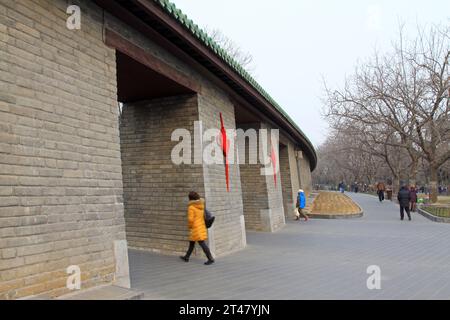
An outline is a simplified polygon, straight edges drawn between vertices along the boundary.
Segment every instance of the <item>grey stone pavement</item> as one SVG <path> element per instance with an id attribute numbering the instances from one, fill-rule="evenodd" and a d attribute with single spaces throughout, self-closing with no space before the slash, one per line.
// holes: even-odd
<path id="1" fill-rule="evenodd" d="M 146 293 L 144 299 L 235 299 L 240 300 L 253 299 L 298 300 L 321 299 L 450 299 L 450 224 L 434 223 L 414 212 L 412 221 L 400 221 L 397 205 L 387 201 L 381 203 L 373 196 L 358 194 L 348 194 L 365 210 L 363 218 L 336 220 L 311 220 L 306 223 L 291 221 L 281 230 L 275 233 L 264 233 L 248 232 L 248 248 L 233 254 L 218 258 L 215 265 L 203 266 L 204 259 L 195 258 L 186 264 L 177 257 L 130 250 L 130 266 L 132 289 Z M 366 285 L 369 265 L 378 265 L 381 269 L 381 290 L 369 290 Z"/>

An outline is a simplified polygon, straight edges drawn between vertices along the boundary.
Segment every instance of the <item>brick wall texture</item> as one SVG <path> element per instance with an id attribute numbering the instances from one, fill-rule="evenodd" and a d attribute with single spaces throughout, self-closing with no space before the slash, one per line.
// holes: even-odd
<path id="1" fill-rule="evenodd" d="M 300 189 L 300 181 L 297 162 L 296 156 L 297 152 L 295 146 L 291 143 L 289 141 L 288 145 L 289 169 L 290 173 L 289 177 L 291 182 L 292 202 L 292 204 L 289 211 L 285 210 L 286 214 L 287 213 L 286 217 L 290 217 L 292 219 L 294 215 L 293 210 L 295 207 L 296 202 L 298 194 L 298 190 Z"/>
<path id="2" fill-rule="evenodd" d="M 174 164 L 171 158 L 172 149 L 181 141 L 171 141 L 172 132 L 176 129 L 187 129 L 190 135 L 191 161 L 194 161 L 194 134 L 194 121 L 201 121 L 203 131 L 220 128 L 220 111 L 223 115 L 225 126 L 229 129 L 234 129 L 234 110 L 232 104 L 225 104 L 226 99 L 195 95 L 172 97 L 124 105 L 121 123 L 121 133 L 126 229 L 128 243 L 132 247 L 171 254 L 181 254 L 187 249 L 188 233 L 186 216 L 189 191 L 196 191 L 205 198 L 208 209 L 215 215 L 216 220 L 209 232 L 209 243 L 214 255 L 222 255 L 241 249 L 245 242 L 242 234 L 241 217 L 243 212 L 239 166 L 230 164 L 230 192 L 226 190 L 225 169 L 223 164 Z M 203 141 L 203 147 L 207 146 L 208 141 Z"/>
<path id="3" fill-rule="evenodd" d="M 113 281 L 115 266 L 112 241 L 126 239 L 123 212 L 121 161 L 116 94 L 115 51 L 103 45 L 101 11 L 89 1 L 80 2 L 83 11 L 82 30 L 71 31 L 66 28 L 67 0 L 1 0 L 0 5 L 0 299 L 13 299 L 45 292 L 51 295 L 59 295 L 66 292 L 66 268 L 71 265 L 81 266 L 83 288 Z"/>
<path id="4" fill-rule="evenodd" d="M 279 155 L 280 167 L 280 176 L 282 187 L 282 191 L 284 211 L 285 217 L 291 218 L 292 216 L 293 209 L 295 205 L 293 196 L 293 191 L 291 177 L 291 173 L 289 159 L 289 151 L 287 146 L 281 146 Z"/>
<path id="5" fill-rule="evenodd" d="M 296 148 L 292 142 L 284 138 L 283 141 L 284 145 L 280 152 L 280 166 L 282 186 L 283 201 L 285 214 L 286 219 L 291 219 L 295 216 L 294 211 L 295 206 L 298 194 L 298 190 L 300 189 L 300 178 L 298 168 L 297 156 L 298 152 L 297 152 Z"/>
<path id="6" fill-rule="evenodd" d="M 243 213 L 244 211 L 246 229 L 251 230 L 264 230 L 261 219 L 261 210 L 267 208 L 267 188 L 265 180 L 260 174 L 260 170 L 262 166 L 258 163 L 249 164 L 249 160 L 252 156 L 258 158 L 258 138 L 256 134 L 254 140 L 256 143 L 249 139 L 246 142 L 245 149 L 239 149 L 239 153 L 244 153 L 245 155 L 246 162 L 240 164 L 240 165 L 243 205 Z M 239 124 L 239 129 L 246 131 L 249 129 L 254 129 L 257 133 L 261 125 L 257 123 L 250 125 L 245 125 Z M 237 146 L 241 148 L 243 146 Z"/>
<path id="7" fill-rule="evenodd" d="M 305 191 L 306 195 L 310 194 L 312 190 L 312 181 L 309 161 L 304 155 L 299 159 L 298 160 L 298 165 L 300 174 L 300 182 L 301 188 Z"/>
<path id="8" fill-rule="evenodd" d="M 227 191 L 226 183 L 225 168 L 224 164 L 203 164 L 204 187 L 206 196 L 207 206 L 213 213 L 216 217 L 216 221 L 210 230 L 210 243 L 212 251 L 217 255 L 224 255 L 242 249 L 245 245 L 246 241 L 244 221 L 241 217 L 243 216 L 243 205 L 240 169 L 239 165 L 237 161 L 230 161 L 229 168 L 229 191 Z M 220 112 L 222 115 L 225 129 L 236 131 L 234 106 L 229 100 L 225 94 L 209 85 L 204 85 L 204 91 L 199 97 L 199 117 L 202 123 L 204 130 L 213 129 L 219 130 L 221 128 L 220 117 Z M 238 148 L 234 135 L 229 134 L 228 138 L 231 145 L 229 153 L 236 156 Z M 209 141 L 203 141 L 205 146 Z"/>
<path id="9" fill-rule="evenodd" d="M 265 224 L 270 226 L 270 231 L 275 231 L 279 229 L 285 225 L 285 218 L 283 200 L 282 190 L 281 175 L 279 169 L 276 175 L 276 183 L 273 175 L 265 175 L 266 182 L 268 195 L 268 213 L 263 215 L 263 219 L 266 220 Z M 268 130 L 270 136 L 271 130 L 276 129 L 268 124 L 263 122 L 261 127 Z M 270 142 L 270 138 L 268 137 L 267 150 L 271 150 Z M 279 149 L 274 149 L 278 154 L 278 163 L 279 161 Z M 269 223 L 266 221 L 270 217 Z"/>
<path id="10" fill-rule="evenodd" d="M 249 129 L 255 129 L 257 133 L 256 139 L 257 143 L 249 143 L 249 139 L 245 145 L 245 149 L 239 150 L 239 152 L 245 152 L 246 163 L 240 163 L 243 202 L 246 227 L 248 230 L 265 231 L 275 231 L 285 224 L 280 172 L 278 172 L 276 186 L 273 175 L 263 175 L 260 170 L 264 167 L 261 163 L 260 150 L 260 142 L 259 129 L 267 129 L 270 136 L 270 128 L 267 124 L 261 123 L 255 123 L 253 124 L 240 124 L 238 127 L 245 131 Z M 251 164 L 247 161 L 253 156 L 258 155 L 256 164 Z M 268 135 L 267 147 L 270 152 L 269 137 Z"/>
<path id="11" fill-rule="evenodd" d="M 197 96 L 177 96 L 130 104 L 126 104 L 123 108 L 120 130 L 123 170 L 124 200 L 127 238 L 129 246 L 137 248 L 166 253 L 180 253 L 186 250 L 188 233 L 186 216 L 187 210 L 188 194 L 191 189 L 204 195 L 203 174 L 201 165 L 185 164 L 177 165 L 172 162 L 171 157 L 172 149 L 180 142 L 171 140 L 171 134 L 175 128 L 185 128 L 193 137 L 194 131 L 194 121 L 198 120 Z"/>

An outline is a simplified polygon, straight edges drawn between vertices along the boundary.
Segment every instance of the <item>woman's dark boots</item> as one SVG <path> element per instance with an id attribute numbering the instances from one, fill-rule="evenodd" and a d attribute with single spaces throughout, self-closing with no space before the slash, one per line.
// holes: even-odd
<path id="1" fill-rule="evenodd" d="M 204 263 L 206 265 L 210 265 L 214 263 L 215 262 L 210 251 L 209 246 L 208 248 L 205 244 L 204 248 L 202 245 L 202 248 L 204 252 L 208 259 L 209 260 Z"/>
<path id="2" fill-rule="evenodd" d="M 213 258 L 209 248 L 204 241 L 199 241 L 198 243 L 202 248 L 205 254 L 208 259 L 209 260 L 203 264 L 207 265 L 210 265 L 214 263 L 215 262 Z M 187 252 L 185 256 L 180 256 L 179 258 L 184 261 L 187 262 L 189 262 L 190 255 L 192 254 L 195 244 L 195 242 L 194 241 L 190 241 L 190 244 Z"/>

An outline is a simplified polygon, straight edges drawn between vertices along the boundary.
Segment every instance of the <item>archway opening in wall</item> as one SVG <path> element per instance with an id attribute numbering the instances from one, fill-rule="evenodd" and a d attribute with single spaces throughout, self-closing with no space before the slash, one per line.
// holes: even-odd
<path id="1" fill-rule="evenodd" d="M 121 112 L 120 117 L 120 137 L 126 234 L 129 248 L 133 248 L 170 254 L 178 254 L 186 249 L 187 231 L 186 215 L 187 193 L 198 186 L 204 187 L 197 178 L 201 173 L 201 166 L 173 163 L 171 156 L 172 149 L 178 142 L 171 141 L 172 132 L 177 129 L 186 129 L 193 132 L 193 122 L 198 119 L 197 97 L 195 87 L 190 86 L 190 80 L 172 67 L 145 51 L 130 44 L 124 46 L 121 38 L 110 40 L 109 45 L 113 41 L 120 41 L 116 46 L 117 92 Z"/>
<path id="2" fill-rule="evenodd" d="M 117 74 L 117 80 L 118 100 L 122 103 L 132 103 L 160 98 L 170 97 L 184 95 L 194 94 L 195 92 L 183 86 L 146 66 L 127 55 L 119 51 L 116 52 Z"/>

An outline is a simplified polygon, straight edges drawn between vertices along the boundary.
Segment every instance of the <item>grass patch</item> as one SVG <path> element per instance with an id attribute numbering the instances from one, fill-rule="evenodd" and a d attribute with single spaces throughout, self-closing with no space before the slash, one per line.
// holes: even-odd
<path id="1" fill-rule="evenodd" d="M 431 214 L 438 217 L 450 218 L 450 207 L 429 206 L 428 206 L 423 206 L 420 208 Z"/>
<path id="2" fill-rule="evenodd" d="M 438 200 L 437 203 L 444 204 L 450 204 L 450 196 L 438 196 Z"/>

